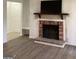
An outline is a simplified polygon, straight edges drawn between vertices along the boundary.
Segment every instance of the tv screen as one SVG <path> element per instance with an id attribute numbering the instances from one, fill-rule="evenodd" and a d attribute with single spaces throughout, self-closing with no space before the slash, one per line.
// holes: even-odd
<path id="1" fill-rule="evenodd" d="M 61 10 L 62 8 L 62 4 L 61 0 L 56 0 L 52 1 L 41 1 L 41 13 L 46 14 L 59 14 L 63 11 Z"/>

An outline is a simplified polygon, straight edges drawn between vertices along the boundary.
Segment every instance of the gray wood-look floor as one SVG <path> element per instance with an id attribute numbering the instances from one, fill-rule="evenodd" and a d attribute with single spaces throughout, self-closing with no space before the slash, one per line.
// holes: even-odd
<path id="1" fill-rule="evenodd" d="M 34 40 L 28 38 L 28 37 L 23 36 L 18 38 L 17 38 L 8 42 L 9 43 L 4 44 L 4 46 L 3 50 L 4 54 L 2 55 L 7 56 L 11 56 L 15 58 L 13 59 L 76 59 L 76 47 L 67 45 L 66 44 L 65 48 L 62 49 L 62 48 L 55 47 L 43 45 L 42 44 L 38 44 L 34 43 Z"/>

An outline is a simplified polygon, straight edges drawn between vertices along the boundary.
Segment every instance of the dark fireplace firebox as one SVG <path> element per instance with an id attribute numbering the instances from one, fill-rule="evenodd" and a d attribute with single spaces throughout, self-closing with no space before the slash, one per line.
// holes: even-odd
<path id="1" fill-rule="evenodd" d="M 64 32 L 63 27 L 64 29 L 63 25 L 64 26 L 62 21 L 39 21 L 39 37 L 44 38 L 53 39 L 58 40 L 62 40 L 63 42 L 64 38 Z"/>
<path id="2" fill-rule="evenodd" d="M 53 39 L 59 40 L 59 25 L 48 25 L 44 24 L 43 27 L 43 36 L 44 38 Z"/>

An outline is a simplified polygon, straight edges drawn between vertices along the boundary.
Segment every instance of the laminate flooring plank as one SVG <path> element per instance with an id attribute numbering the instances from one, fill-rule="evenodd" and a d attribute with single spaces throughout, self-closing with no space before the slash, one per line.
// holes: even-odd
<path id="1" fill-rule="evenodd" d="M 23 43 L 29 40 L 26 40 L 29 38 L 22 37 L 18 37 L 20 38 L 15 38 L 17 39 L 12 40 L 4 45 L 3 47 L 7 47 L 3 49 L 6 50 L 11 48 L 14 48 L 16 46 L 21 45 L 21 43 Z"/>
<path id="2" fill-rule="evenodd" d="M 10 56 L 14 57 L 15 55 L 15 58 L 13 59 L 76 59 L 76 47 L 68 45 L 67 45 L 63 48 L 61 48 L 50 46 L 39 44 L 33 42 L 36 40 L 29 39 L 29 38 L 25 36 L 22 36 L 20 37 L 10 41 L 3 45 L 4 46 L 3 49 L 4 52 L 2 53 L 4 53 L 3 56 Z"/>

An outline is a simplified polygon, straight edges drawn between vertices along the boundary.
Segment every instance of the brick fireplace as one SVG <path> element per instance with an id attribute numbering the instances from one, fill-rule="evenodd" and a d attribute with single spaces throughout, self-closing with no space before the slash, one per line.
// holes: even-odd
<path id="1" fill-rule="evenodd" d="M 45 20 L 39 20 L 39 37 L 41 37 L 41 38 L 45 38 L 45 37 L 50 39 L 52 37 L 52 39 L 55 39 L 55 37 L 53 37 L 53 34 L 58 35 L 56 36 L 57 37 L 57 40 L 62 40 L 62 41 L 64 40 L 64 29 L 63 28 L 65 27 L 63 26 L 63 21 L 45 21 Z M 55 30 L 54 33 L 52 32 L 52 36 L 50 37 L 49 36 L 51 32 L 49 32 L 47 33 L 46 36 L 44 35 L 44 31 L 45 31 L 44 27 L 45 27 L 46 24 L 46 28 L 49 28 L 49 31 L 51 29 L 53 30 L 54 28 L 56 28 Z M 58 32 L 55 34 L 55 31 Z M 56 28 L 56 27 L 58 27 L 58 28 Z M 57 26 L 55 27 L 55 26 Z M 57 29 L 57 31 L 56 30 Z M 51 27 L 50 27 L 51 26 Z M 48 33 L 49 33 L 49 34 Z M 48 35 L 47 34 L 48 34 Z M 47 37 L 46 37 L 47 36 Z"/>

